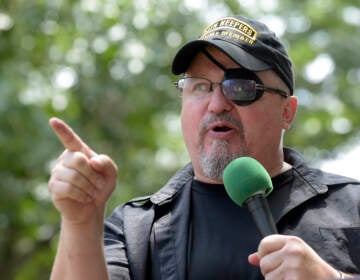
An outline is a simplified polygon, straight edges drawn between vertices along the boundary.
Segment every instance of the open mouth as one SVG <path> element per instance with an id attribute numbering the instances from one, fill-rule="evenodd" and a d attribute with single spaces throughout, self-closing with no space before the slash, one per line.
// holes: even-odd
<path id="1" fill-rule="evenodd" d="M 222 139 L 228 139 L 233 136 L 232 135 L 238 131 L 238 127 L 234 120 L 232 123 L 231 121 L 223 120 L 217 120 L 219 121 L 214 121 L 206 127 L 207 132 L 210 133 L 211 137 Z"/>
<path id="2" fill-rule="evenodd" d="M 218 132 L 226 132 L 231 130 L 231 128 L 226 126 L 217 126 L 213 128 L 213 131 Z"/>

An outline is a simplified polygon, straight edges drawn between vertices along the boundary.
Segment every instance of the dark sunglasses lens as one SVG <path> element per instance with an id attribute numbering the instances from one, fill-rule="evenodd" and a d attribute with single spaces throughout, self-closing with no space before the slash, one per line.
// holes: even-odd
<path id="1" fill-rule="evenodd" d="M 235 103 L 239 105 L 246 105 L 256 100 L 256 85 L 255 81 L 250 80 L 234 79 L 227 79 L 222 82 L 222 88 L 224 95 L 230 99 Z"/>

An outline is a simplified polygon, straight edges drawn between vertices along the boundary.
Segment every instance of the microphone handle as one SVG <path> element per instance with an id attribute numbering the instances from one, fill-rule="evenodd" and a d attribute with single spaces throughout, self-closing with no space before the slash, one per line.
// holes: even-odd
<path id="1" fill-rule="evenodd" d="M 247 207 L 252 216 L 253 219 L 262 237 L 273 234 L 277 234 L 278 232 L 269 207 L 266 199 L 262 193 L 261 194 L 257 194 L 249 198 L 246 202 Z"/>

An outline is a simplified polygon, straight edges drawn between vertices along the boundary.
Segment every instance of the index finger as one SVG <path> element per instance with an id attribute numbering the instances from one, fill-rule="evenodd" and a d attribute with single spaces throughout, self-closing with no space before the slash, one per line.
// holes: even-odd
<path id="1" fill-rule="evenodd" d="M 87 157 L 91 158 L 92 156 L 96 155 L 82 139 L 73 131 L 71 127 L 66 124 L 65 122 L 58 118 L 50 118 L 49 123 L 52 128 L 56 134 L 58 138 L 64 146 L 64 147 L 70 151 L 78 151 L 84 153 Z"/>
<path id="2" fill-rule="evenodd" d="M 259 245 L 258 252 L 260 258 L 264 257 L 266 255 L 279 250 L 284 246 L 287 241 L 287 236 L 275 234 L 274 235 L 270 235 L 263 238 Z"/>

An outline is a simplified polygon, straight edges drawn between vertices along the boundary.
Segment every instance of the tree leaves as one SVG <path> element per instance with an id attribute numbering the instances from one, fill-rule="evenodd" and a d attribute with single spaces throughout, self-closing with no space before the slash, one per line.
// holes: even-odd
<path id="1" fill-rule="evenodd" d="M 268 21 L 279 28 L 281 38 L 286 44 L 293 60 L 300 106 L 296 122 L 285 138 L 286 144 L 298 148 L 311 160 L 330 154 L 333 149 L 357 136 L 360 119 L 356 116 L 360 103 L 360 55 L 360 25 L 355 16 L 359 13 L 358 1 L 289 1 L 192 1 L 164 0 L 132 1 L 128 0 L 70 1 L 27 1 L 5 0 L 0 3 L 0 169 L 2 194 L 0 198 L 0 270 L 4 279 L 48 279 L 56 245 L 59 217 L 51 203 L 47 191 L 47 182 L 53 160 L 60 154 L 62 148 L 46 122 L 52 115 L 64 118 L 95 151 L 111 155 L 119 166 L 119 184 L 109 203 L 108 210 L 134 196 L 152 193 L 163 185 L 175 170 L 188 161 L 179 127 L 180 100 L 173 83 L 176 79 L 170 72 L 171 61 L 177 49 L 188 40 L 195 39 L 206 25 L 216 18 L 233 13 L 240 13 Z M 328 64 L 320 64 L 315 68 L 310 67 L 316 59 L 326 57 Z M 317 83 L 309 79 L 308 72 L 320 75 L 326 73 Z"/>

